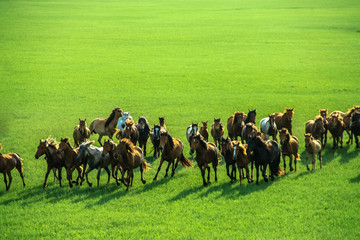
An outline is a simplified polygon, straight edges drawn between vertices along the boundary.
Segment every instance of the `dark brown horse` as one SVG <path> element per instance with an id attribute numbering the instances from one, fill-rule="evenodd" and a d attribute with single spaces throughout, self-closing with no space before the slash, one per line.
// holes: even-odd
<path id="1" fill-rule="evenodd" d="M 218 119 L 214 118 L 214 122 L 211 127 L 211 134 L 214 140 L 216 148 L 217 147 L 219 143 L 219 151 L 221 148 L 220 140 L 224 133 L 224 128 L 221 122 L 221 120 L 219 117 Z"/>
<path id="2" fill-rule="evenodd" d="M 279 132 L 279 136 L 281 145 L 281 151 L 284 164 L 284 170 L 286 173 L 286 164 L 285 157 L 288 156 L 290 160 L 289 161 L 290 171 L 293 171 L 294 169 L 292 165 L 293 158 L 292 158 L 294 155 L 295 173 L 297 170 L 297 161 L 300 161 L 300 155 L 298 154 L 299 142 L 298 138 L 294 136 L 291 135 L 286 128 L 282 128 Z"/>
<path id="3" fill-rule="evenodd" d="M 159 117 L 159 122 L 161 129 L 162 127 L 161 131 L 165 131 L 163 130 L 167 131 L 167 128 L 165 122 L 165 117 Z"/>
<path id="4" fill-rule="evenodd" d="M 16 169 L 19 173 L 21 178 L 22 178 L 23 185 L 25 188 L 25 183 L 24 179 L 22 166 L 23 164 L 23 159 L 16 153 L 12 153 L 4 154 L 0 153 L 0 173 L 3 173 L 5 186 L 6 186 L 6 190 L 7 192 L 10 188 L 12 182 L 12 178 L 11 173 L 12 169 L 16 168 Z M 7 183 L 7 180 L 6 175 L 7 175 L 9 179 L 9 183 Z M 0 151 L 2 150 L 2 146 L 0 144 Z"/>
<path id="5" fill-rule="evenodd" d="M 360 111 L 356 111 L 352 114 L 350 128 L 352 133 L 354 136 L 356 144 L 357 149 L 358 148 L 360 147 L 359 144 L 358 136 L 360 135 Z"/>
<path id="6" fill-rule="evenodd" d="M 214 143 L 206 142 L 202 139 L 200 135 L 197 135 L 193 137 L 191 144 L 191 148 L 195 150 L 196 151 L 196 155 L 195 159 L 201 171 L 203 181 L 203 185 L 206 186 L 211 183 L 210 180 L 210 166 L 208 165 L 212 164 L 214 170 L 215 176 L 215 182 L 217 182 L 217 168 L 219 164 L 219 158 L 218 154 L 217 149 Z M 205 181 L 205 171 L 207 168 L 208 174 L 207 181 Z"/>
<path id="7" fill-rule="evenodd" d="M 283 114 L 279 112 L 275 113 L 275 121 L 277 128 L 278 129 L 287 128 L 290 134 L 292 135 L 292 119 L 294 112 L 294 108 L 286 108 Z"/>
<path id="8" fill-rule="evenodd" d="M 151 131 L 150 134 L 150 138 L 153 145 L 154 151 L 153 159 L 155 160 L 156 159 L 160 156 L 160 146 L 159 148 L 160 140 L 160 134 L 161 128 L 159 124 L 158 125 L 154 125 L 154 127 Z"/>
<path id="9" fill-rule="evenodd" d="M 70 138 L 61 139 L 61 141 L 58 148 L 57 153 L 60 154 L 63 152 L 64 156 L 65 165 L 67 174 L 67 178 L 69 182 L 69 186 L 72 187 L 75 182 L 77 186 L 78 185 L 79 179 L 83 180 L 84 174 L 83 169 L 81 166 L 83 163 L 77 161 L 76 159 L 78 152 L 78 151 L 72 148 L 70 144 Z M 78 176 L 76 181 L 72 181 L 72 173 L 76 168 L 78 172 Z M 85 172 L 85 167 L 84 170 Z"/>
<path id="10" fill-rule="evenodd" d="M 199 134 L 199 132 L 198 123 L 191 123 L 193 124 L 189 125 L 186 131 L 186 137 L 189 143 L 189 144 L 191 147 L 191 143 L 192 137 L 198 134 Z M 191 155 L 193 154 L 193 150 L 191 148 L 190 146 L 190 148 L 189 153 Z"/>
<path id="11" fill-rule="evenodd" d="M 133 170 L 140 167 L 141 176 L 141 180 L 144 185 L 146 182 L 143 176 L 143 172 L 149 170 L 151 165 L 147 163 L 143 156 L 142 149 L 136 146 L 132 143 L 130 139 L 121 139 L 115 150 L 114 158 L 119 158 L 123 170 L 122 173 L 122 177 L 124 185 L 126 186 L 128 192 L 130 184 L 132 187 L 133 179 L 134 175 Z M 128 172 L 128 178 L 124 179 L 125 172 Z"/>
<path id="12" fill-rule="evenodd" d="M 337 149 L 338 147 L 339 141 L 340 143 L 340 148 L 344 147 L 343 146 L 343 133 L 345 129 L 345 123 L 344 123 L 342 115 L 339 113 L 333 113 L 329 116 L 328 120 L 329 124 L 328 123 L 328 128 L 333 138 L 333 149 Z"/>
<path id="13" fill-rule="evenodd" d="M 119 169 L 122 173 L 122 169 L 120 159 L 114 157 L 115 151 L 117 146 L 113 140 L 109 139 L 104 141 L 102 156 L 105 157 L 106 154 L 109 154 L 110 158 L 110 164 L 112 168 L 112 176 L 116 181 L 117 185 L 120 185 L 119 178 L 118 180 L 117 176 Z"/>
<path id="14" fill-rule="evenodd" d="M 43 155 L 47 156 L 45 157 L 47 164 L 47 171 L 45 175 L 45 178 L 43 186 L 44 189 L 47 185 L 47 179 L 49 174 L 53 169 L 55 179 L 56 177 L 56 168 L 58 171 L 58 177 L 57 177 L 59 181 L 60 187 L 62 186 L 61 179 L 62 181 L 62 168 L 65 167 L 64 154 L 62 153 L 57 153 L 58 143 L 53 139 L 49 138 L 45 140 L 44 141 L 40 140 L 35 157 L 37 159 Z"/>
<path id="15" fill-rule="evenodd" d="M 244 122 L 245 118 L 245 113 L 243 112 L 235 112 L 233 115 L 228 118 L 227 123 L 228 136 L 229 136 L 231 140 L 237 140 L 237 137 L 241 137 L 241 133 L 243 128 L 245 124 Z"/>
<path id="16" fill-rule="evenodd" d="M 326 146 L 325 145 L 327 142 L 328 123 L 327 117 L 328 111 L 327 109 L 320 109 L 319 111 L 319 115 L 323 118 L 324 128 L 325 130 L 322 137 L 321 138 L 322 146 Z"/>
<path id="17" fill-rule="evenodd" d="M 208 141 L 208 136 L 209 136 L 207 127 L 208 121 L 202 121 L 203 126 L 201 127 L 199 132 L 202 137 L 203 137 L 205 141 Z"/>
<path id="18" fill-rule="evenodd" d="M 255 137 L 257 135 L 258 131 L 258 130 L 255 124 L 251 122 L 247 123 L 246 124 L 243 128 L 241 136 L 241 141 L 242 143 L 247 142 L 247 140 L 251 137 Z"/>
<path id="19" fill-rule="evenodd" d="M 349 137 L 349 140 L 345 143 L 349 144 L 351 142 L 352 145 L 353 141 L 353 136 L 351 131 L 350 130 L 351 118 L 352 114 L 356 111 L 360 111 L 360 106 L 355 106 L 351 108 L 345 113 L 344 113 L 340 111 L 334 111 L 331 113 L 330 114 L 330 118 L 332 114 L 333 115 L 337 115 L 337 114 L 342 116 L 344 124 L 344 129 L 347 133 Z"/>
<path id="20" fill-rule="evenodd" d="M 148 121 L 145 117 L 139 117 L 138 121 L 135 126 L 138 131 L 139 137 L 138 139 L 139 143 L 139 147 L 143 149 L 144 155 L 145 158 L 146 156 L 146 146 L 148 139 L 150 135 L 150 127 Z"/>
<path id="21" fill-rule="evenodd" d="M 102 147 L 102 145 L 101 140 L 103 135 L 107 135 L 111 140 L 113 136 L 113 135 L 116 131 L 116 127 L 118 120 L 122 115 L 123 112 L 121 108 L 114 108 L 112 112 L 108 118 L 98 118 L 92 121 L 89 129 L 91 133 L 95 133 L 99 134 L 98 142 L 99 142 Z"/>
<path id="22" fill-rule="evenodd" d="M 160 148 L 162 148 L 163 149 L 159 166 L 156 174 L 153 180 L 157 180 L 157 177 L 162 165 L 164 161 L 168 161 L 168 165 L 166 169 L 166 173 L 164 177 L 168 177 L 168 171 L 170 167 L 171 164 L 172 166 L 172 170 L 171 177 L 173 177 L 179 161 L 183 167 L 188 168 L 192 168 L 191 161 L 184 156 L 183 152 L 184 148 L 183 144 L 180 140 L 176 138 L 172 138 L 167 132 L 161 132 L 160 135 Z M 177 159 L 175 164 L 175 158 Z"/>
<path id="23" fill-rule="evenodd" d="M 226 165 L 227 174 L 231 181 L 231 182 L 236 181 L 236 168 L 235 164 L 236 164 L 234 153 L 234 149 L 230 138 L 229 137 L 225 139 L 223 136 L 221 139 L 221 155 L 224 157 Z M 231 174 L 230 173 L 230 169 L 229 171 L 230 166 L 232 167 Z"/>
<path id="24" fill-rule="evenodd" d="M 139 134 L 138 130 L 135 125 L 134 121 L 129 119 L 126 119 L 125 123 L 125 127 L 122 133 L 122 138 L 126 138 L 131 140 L 134 145 L 136 146 L 137 142 L 139 138 Z"/>
<path id="25" fill-rule="evenodd" d="M 241 180 L 242 182 L 243 175 L 241 171 L 243 169 L 245 169 L 246 173 L 246 178 L 248 179 L 248 183 L 252 183 L 253 181 L 252 176 L 253 178 L 253 164 L 251 164 L 251 179 L 250 177 L 249 170 L 248 166 L 250 162 L 252 162 L 248 156 L 247 155 L 246 151 L 246 147 L 243 145 L 238 141 L 232 141 L 233 155 L 233 157 L 238 167 L 240 182 L 240 187 L 241 185 Z"/>
<path id="26" fill-rule="evenodd" d="M 252 123 L 256 125 L 256 109 L 252 110 L 249 110 L 249 111 L 244 122 L 245 126 L 248 123 Z"/>
<path id="27" fill-rule="evenodd" d="M 73 132 L 74 144 L 74 148 L 80 147 L 79 146 L 80 144 L 89 140 L 91 133 L 89 129 L 86 125 L 86 119 L 83 120 L 79 119 L 79 124 L 76 126 L 75 127 Z"/>

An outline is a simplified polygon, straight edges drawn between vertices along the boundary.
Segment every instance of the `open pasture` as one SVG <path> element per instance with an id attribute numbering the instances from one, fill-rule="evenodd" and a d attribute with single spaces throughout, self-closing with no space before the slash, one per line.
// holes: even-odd
<path id="1" fill-rule="evenodd" d="M 0 1 L 0 141 L 3 146 L 2 153 L 17 152 L 24 160 L 25 189 L 17 172 L 12 172 L 13 180 L 10 190 L 6 192 L 2 179 L 0 183 L 0 239 L 78 238 L 153 239 L 299 239 L 360 239 L 360 150 L 353 144 L 334 151 L 331 137 L 323 152 L 323 168 L 310 172 L 306 170 L 304 139 L 305 123 L 316 116 L 320 108 L 345 111 L 354 105 L 359 105 L 360 53 L 360 0 L 315 1 L 285 0 L 258 1 L 242 0 L 207 1 L 199 0 L 164 1 L 160 0 L 112 1 L 83 0 L 73 1 L 14 1 Z M 59 139 L 71 136 L 79 118 L 86 118 L 88 126 L 93 119 L 100 117 L 107 118 L 115 106 L 130 112 L 136 121 L 139 116 L 146 116 L 152 126 L 158 123 L 158 117 L 163 116 L 171 136 L 178 138 L 185 144 L 184 154 L 188 157 L 189 147 L 186 138 L 186 128 L 193 122 L 209 121 L 209 130 L 214 118 L 221 118 L 225 127 L 227 118 L 235 112 L 257 108 L 256 122 L 274 112 L 281 112 L 287 107 L 295 108 L 293 119 L 293 134 L 300 139 L 299 153 L 301 158 L 296 171 L 266 183 L 261 179 L 259 185 L 236 182 L 232 184 L 226 174 L 224 159 L 218 167 L 218 182 L 203 188 L 200 173 L 194 162 L 194 169 L 177 168 L 174 178 L 163 178 L 165 165 L 157 181 L 152 181 L 160 161 L 147 157 L 153 168 L 144 174 L 147 184 L 141 184 L 139 170 L 135 171 L 133 187 L 127 193 L 124 186 L 118 187 L 112 178 L 107 186 L 104 170 L 98 188 L 85 185 L 70 188 L 64 179 L 62 188 L 49 176 L 47 189 L 42 188 L 46 167 L 43 157 L 38 160 L 34 157 L 39 140 L 51 136 Z M 92 182 L 96 181 L 96 170 L 88 174 Z M 91 140 L 97 141 L 98 135 L 92 135 Z M 148 153 L 152 146 L 148 140 Z"/>

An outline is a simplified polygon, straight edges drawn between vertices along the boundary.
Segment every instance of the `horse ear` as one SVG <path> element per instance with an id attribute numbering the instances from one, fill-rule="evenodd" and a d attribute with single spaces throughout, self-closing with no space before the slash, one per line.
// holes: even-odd
<path id="1" fill-rule="evenodd" d="M 80 117 L 79 119 L 79 123 L 81 121 Z"/>
<path id="2" fill-rule="evenodd" d="M 168 134 L 167 133 L 168 140 L 171 148 L 175 147 L 174 146 L 174 143 L 172 137 Z"/>

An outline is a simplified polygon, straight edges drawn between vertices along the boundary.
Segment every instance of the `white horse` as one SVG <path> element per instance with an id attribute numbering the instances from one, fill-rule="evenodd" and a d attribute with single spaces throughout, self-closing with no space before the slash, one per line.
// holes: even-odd
<path id="1" fill-rule="evenodd" d="M 273 140 L 277 141 L 276 134 L 277 136 L 277 127 L 275 121 L 275 114 L 272 114 L 268 116 L 270 117 L 264 118 L 260 121 L 260 131 L 265 134 L 266 141 L 267 140 L 269 140 L 269 137 L 272 136 Z"/>
<path id="2" fill-rule="evenodd" d="M 128 119 L 132 120 L 134 119 L 130 116 L 130 112 L 123 112 L 122 117 L 118 120 L 117 129 L 120 129 L 121 132 L 123 132 L 123 130 L 125 127 L 125 123 L 126 119 Z"/>

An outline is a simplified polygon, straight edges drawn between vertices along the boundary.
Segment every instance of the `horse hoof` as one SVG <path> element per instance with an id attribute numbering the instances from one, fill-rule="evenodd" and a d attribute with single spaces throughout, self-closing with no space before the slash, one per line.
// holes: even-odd
<path id="1" fill-rule="evenodd" d="M 141 182 L 144 184 L 146 184 L 146 181 L 144 180 Z"/>
<path id="2" fill-rule="evenodd" d="M 267 182 L 268 182 L 268 178 L 264 178 L 264 181 Z"/>
<path id="3" fill-rule="evenodd" d="M 156 178 L 155 176 L 153 180 L 154 181 L 158 180 L 157 176 Z"/>
<path id="4" fill-rule="evenodd" d="M 88 183 L 89 187 L 92 187 L 92 183 Z"/>

